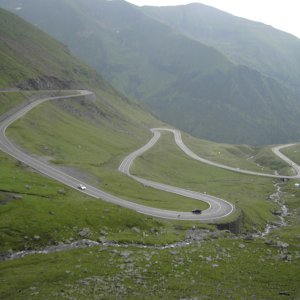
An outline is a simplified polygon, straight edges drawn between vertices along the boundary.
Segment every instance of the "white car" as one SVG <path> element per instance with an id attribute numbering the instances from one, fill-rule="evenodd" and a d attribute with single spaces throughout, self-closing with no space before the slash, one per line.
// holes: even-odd
<path id="1" fill-rule="evenodd" d="M 78 187 L 80 190 L 86 190 L 86 186 L 82 185 L 84 184 L 79 184 Z"/>

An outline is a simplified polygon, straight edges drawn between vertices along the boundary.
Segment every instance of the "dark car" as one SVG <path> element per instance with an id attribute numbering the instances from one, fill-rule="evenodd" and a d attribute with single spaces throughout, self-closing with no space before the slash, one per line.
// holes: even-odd
<path id="1" fill-rule="evenodd" d="M 192 211 L 192 213 L 197 214 L 201 214 L 202 210 L 198 209 L 196 209 Z"/>

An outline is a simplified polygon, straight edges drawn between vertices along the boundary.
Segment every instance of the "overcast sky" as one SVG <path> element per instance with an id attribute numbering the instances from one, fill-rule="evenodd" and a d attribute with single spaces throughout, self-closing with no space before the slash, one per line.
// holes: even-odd
<path id="1" fill-rule="evenodd" d="M 200 1 L 184 0 L 125 0 L 139 6 L 146 5 L 161 6 L 186 4 L 194 2 L 198 2 L 209 5 L 238 16 L 252 20 L 259 21 L 295 35 L 300 38 L 300 0 L 204 0 Z"/>

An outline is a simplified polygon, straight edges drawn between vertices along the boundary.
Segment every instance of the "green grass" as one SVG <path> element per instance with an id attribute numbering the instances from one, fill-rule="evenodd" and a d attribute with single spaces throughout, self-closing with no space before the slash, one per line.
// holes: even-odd
<path id="1" fill-rule="evenodd" d="M 217 240 L 212 236 L 201 243 L 175 249 L 158 249 L 156 246 L 184 240 L 187 229 L 193 227 L 214 229 L 214 226 L 193 222 L 168 221 L 153 218 L 92 198 L 41 175 L 0 152 L 0 253 L 30 249 L 39 249 L 50 245 L 82 239 L 80 231 L 85 228 L 90 229 L 87 238 L 95 240 L 102 239 L 119 243 L 131 243 L 132 246 L 82 249 L 46 255 L 34 255 L 11 261 L 0 262 L 0 299 L 7 299 L 159 299 L 205 298 L 210 299 L 300 299 L 299 282 L 299 191 L 294 188 L 295 181 L 282 184 L 285 200 L 290 209 L 290 226 L 274 232 L 266 238 L 289 243 L 288 250 L 266 245 L 263 240 L 244 241 L 241 237 L 228 237 Z M 117 93 L 91 70 L 69 56 L 67 49 L 31 27 L 30 32 L 26 32 L 27 25 L 11 15 L 1 11 L 0 32 L 5 41 L 0 46 L 1 66 L 0 87 L 13 86 L 15 82 L 46 74 L 62 78 L 75 85 L 101 88 L 95 99 L 60 101 L 39 106 L 27 116 L 13 125 L 8 131 L 10 136 L 28 151 L 47 158 L 58 166 L 68 166 L 86 181 L 113 193 L 149 205 L 168 207 L 194 207 L 195 203 L 186 199 L 146 188 L 116 171 L 118 165 L 123 157 L 147 141 L 151 135 L 148 128 L 162 125 L 137 105 Z M 137 161 L 134 166 L 137 173 L 169 183 L 214 194 L 237 204 L 245 213 L 245 230 L 262 229 L 267 222 L 278 220 L 270 213 L 275 206 L 266 199 L 274 190 L 272 180 L 236 174 L 197 163 L 186 157 L 177 149 L 170 137 L 166 135 L 160 144 Z M 278 166 L 274 159 L 269 160 L 269 156 L 246 146 L 224 146 L 221 161 L 234 164 L 237 156 L 238 167 L 247 166 L 256 170 L 256 162 L 271 170 L 280 170 L 283 166 Z M 23 102 L 28 94 L 8 93 L 0 95 L 0 114 Z M 206 156 L 213 149 L 214 156 L 218 161 L 218 145 L 207 145 Z M 149 248 L 132 247 L 134 243 L 154 246 Z M 261 160 L 252 162 L 246 158 L 253 154 Z M 195 141 L 194 151 L 201 154 L 200 144 Z M 291 261 L 286 261 L 282 256 L 291 255 Z M 148 168 L 150 174 L 145 174 L 144 166 Z"/>
<path id="2" fill-rule="evenodd" d="M 47 97 L 54 96 L 62 95 L 66 94 L 70 94 L 70 91 L 45 91 L 41 92 L 33 91 L 22 91 L 18 90 L 20 91 L 2 92 L 0 90 L 0 116 L 9 111 L 9 110 L 13 110 L 14 108 L 19 106 L 30 101 L 31 101 L 40 95 L 49 96 Z"/>
<path id="3" fill-rule="evenodd" d="M 88 299 L 96 299 L 100 296 L 105 299 L 156 299 L 160 298 L 173 299 L 203 297 L 210 299 L 238 299 L 243 298 L 272 299 L 299 298 L 299 240 L 299 190 L 294 189 L 294 181 L 284 184 L 285 200 L 292 212 L 290 219 L 292 226 L 273 232 L 269 238 L 289 243 L 288 254 L 292 256 L 292 262 L 287 262 L 282 258 L 283 250 L 265 244 L 263 240 L 245 241 L 240 238 L 227 238 L 207 240 L 198 245 L 175 249 L 166 249 L 127 247 L 107 247 L 75 250 L 45 255 L 32 255 L 12 261 L 0 262 L 0 298 L 7 299 Z M 3 154 L 0 154 L 0 227 L 1 253 L 26 249 L 38 249 L 61 242 L 82 239 L 79 233 L 83 228 L 90 228 L 89 238 L 95 240 L 100 238 L 121 243 L 134 243 L 152 245 L 162 245 L 184 239 L 187 228 L 194 226 L 202 228 L 207 226 L 196 222 L 166 221 L 148 217 L 106 202 L 93 199 L 39 174 Z M 62 101 L 58 103 L 46 103 L 38 107 L 27 116 L 16 123 L 9 130 L 9 134 L 31 152 L 48 157 L 59 166 L 65 164 L 81 171 L 81 175 L 88 181 L 114 193 L 122 195 L 150 205 L 157 196 L 161 202 L 168 198 L 174 200 L 174 196 L 143 187 L 115 170 L 122 158 L 150 138 L 147 128 L 153 119 L 144 119 L 144 126 L 137 128 L 128 116 L 132 113 L 126 104 L 122 102 L 123 118 L 115 119 L 116 109 L 103 101 L 100 94 L 97 101 Z M 271 213 L 275 206 L 266 198 L 274 191 L 272 180 L 233 173 L 196 162 L 185 156 L 175 144 L 170 134 L 164 134 L 161 141 L 153 149 L 146 153 L 134 163 L 133 172 L 145 177 L 219 196 L 235 203 L 244 211 L 245 230 L 262 229 L 266 222 L 277 220 Z M 143 115 L 136 109 L 134 118 L 143 119 Z M 109 125 L 114 118 L 114 126 Z M 290 296 L 282 296 L 283 291 Z M 245 248 L 240 248 L 240 244 L 244 244 Z"/>
<path id="4" fill-rule="evenodd" d="M 2 285 L 0 296 L 4 299 L 44 299 L 48 298 L 65 299 L 73 298 L 78 299 L 119 299 L 168 299 L 197 298 L 201 297 L 207 299 L 296 299 L 300 298 L 299 279 L 299 260 L 295 259 L 292 264 L 278 258 L 279 248 L 265 245 L 262 241 L 244 241 L 239 239 L 233 240 L 225 238 L 177 249 L 139 249 L 132 247 L 104 247 L 70 251 L 53 254 L 28 256 L 19 260 L 2 262 L 0 266 L 0 278 Z M 291 246 L 289 250 L 291 257 L 296 258 L 297 248 Z M 288 297 L 280 294 L 287 293 Z M 239 247 L 243 244 L 244 248 Z"/>
<path id="5" fill-rule="evenodd" d="M 300 145 L 298 144 L 295 145 L 281 150 L 281 152 L 288 156 L 291 160 L 292 159 L 295 163 L 300 164 Z"/>
<path id="6" fill-rule="evenodd" d="M 63 163 L 74 170 L 79 177 L 108 191 L 143 204 L 166 208 L 189 210 L 199 205 L 199 201 L 186 200 L 186 198 L 144 187 L 118 172 L 117 167 L 122 158 L 145 142 L 150 134 L 146 126 L 157 121 L 145 113 L 137 106 L 132 106 L 122 99 L 112 99 L 111 95 L 98 92 L 98 100 L 70 100 L 47 103 L 39 106 L 23 119 L 12 125 L 7 134 L 13 136 L 28 151 L 48 158 L 59 166 Z M 114 205 L 82 195 L 81 193 L 40 175 L 29 168 L 1 153 L 0 158 L 0 214 L 1 252 L 43 247 L 67 240 L 76 240 L 80 238 L 78 234 L 82 228 L 89 228 L 91 232 L 89 238 L 96 240 L 99 238 L 101 229 L 107 232 L 106 239 L 122 242 L 131 242 L 155 244 L 162 244 L 182 239 L 185 231 L 173 229 L 179 225 L 182 229 L 194 225 L 204 227 L 210 226 L 193 222 L 171 222 L 154 219 Z M 115 102 L 120 102 L 121 115 L 115 107 Z M 7 93 L 14 100 L 23 99 Z M 143 126 L 137 127 L 134 120 L 139 121 Z M 137 226 L 139 233 L 131 229 Z M 39 236 L 38 240 L 33 236 Z"/>
<path id="7" fill-rule="evenodd" d="M 120 173 L 116 170 L 121 161 L 127 154 L 141 146 L 150 138 L 151 134 L 146 125 L 139 127 L 132 121 L 120 118 L 118 119 L 113 107 L 102 108 L 106 103 L 99 100 L 95 103 L 88 101 L 65 100 L 58 103 L 45 103 L 36 108 L 25 117 L 11 125 L 7 131 L 8 135 L 25 149 L 38 155 L 44 156 L 57 165 L 67 165 L 77 170 L 81 170 L 83 174 L 92 174 L 84 177 L 84 180 L 114 194 L 144 205 L 166 209 L 181 211 L 190 211 L 196 207 L 204 209 L 208 206 L 199 201 L 145 187 Z M 133 119 L 142 119 L 145 114 L 132 109 L 133 113 L 129 110 L 128 114 Z M 132 134 L 125 134 L 118 128 L 123 128 Z M 148 120 L 144 118 L 144 124 L 151 121 L 150 115 Z M 111 127 L 110 122 L 115 122 L 115 127 Z M 129 108 L 122 103 L 124 110 Z M 119 109 L 123 109 L 122 105 Z"/>
<path id="8" fill-rule="evenodd" d="M 133 167 L 133 174 L 168 184 L 170 184 L 212 195 L 225 199 L 243 210 L 244 218 L 245 228 L 249 229 L 258 228 L 263 228 L 267 222 L 276 221 L 271 212 L 274 208 L 274 203 L 266 199 L 274 192 L 274 183 L 272 179 L 240 174 L 213 167 L 195 161 L 188 157 L 177 147 L 171 134 L 164 134 L 156 146 L 135 161 Z"/>
<path id="9" fill-rule="evenodd" d="M 26 95 L 29 93 L 23 92 L 24 93 L 16 92 L 11 92 L 7 93 L 0 93 L 0 116 L 14 107 L 19 105 L 25 102 L 27 99 Z"/>
<path id="10" fill-rule="evenodd" d="M 101 231 L 105 232 L 106 240 L 112 240 L 120 242 L 131 242 L 151 244 L 163 244 L 182 239 L 185 231 L 173 229 L 180 223 L 182 228 L 189 226 L 194 222 L 181 223 L 180 221 L 170 222 L 153 218 L 87 196 L 75 190 L 42 176 L 31 169 L 0 153 L 0 216 L 0 237 L 1 241 L 0 252 L 15 251 L 26 249 L 33 249 L 55 244 L 67 240 L 76 240 L 81 238 L 79 232 L 84 228 L 90 228 L 89 238 L 95 240 L 102 236 Z M 138 232 L 132 229 L 138 227 Z M 35 236 L 40 236 L 36 240 Z"/>
<path id="11" fill-rule="evenodd" d="M 8 129 L 8 135 L 25 149 L 38 155 L 48 157 L 50 161 L 60 165 L 65 165 L 82 171 L 82 179 L 107 191 L 135 202 L 150 206 L 167 209 L 189 211 L 197 207 L 206 208 L 201 202 L 183 197 L 147 188 L 118 172 L 117 168 L 122 159 L 129 153 L 142 145 L 152 136 L 145 125 L 152 123 L 151 118 L 144 121 L 145 127 L 136 128 L 134 121 L 128 117 L 128 108 L 123 110 L 124 119 L 115 117 L 117 113 L 115 109 L 102 100 L 103 95 L 98 95 L 98 101 L 93 102 L 89 100 L 85 101 L 67 100 L 56 103 L 46 103 L 36 108 L 25 117 L 19 120 Z M 254 176 L 243 175 L 198 163 L 187 157 L 178 149 L 170 135 L 164 135 L 164 141 L 137 160 L 133 169 L 139 176 L 209 194 L 223 198 L 235 204 L 243 210 L 245 227 L 246 230 L 262 229 L 266 223 L 277 220 L 271 213 L 275 208 L 275 204 L 267 200 L 274 191 L 273 180 Z M 126 130 L 132 134 L 125 134 L 118 129 L 126 124 Z M 245 162 L 243 155 L 237 155 L 237 162 Z M 142 114 L 135 110 L 136 118 L 141 118 Z M 228 160 L 232 160 L 233 155 L 231 151 Z M 114 127 L 109 126 L 114 119 Z M 125 106 L 124 102 L 120 101 Z"/>
<path id="12" fill-rule="evenodd" d="M 107 94 L 98 92 L 96 100 L 67 100 L 45 103 L 37 107 L 26 116 L 14 123 L 8 130 L 8 135 L 28 151 L 47 158 L 59 166 L 69 166 L 84 181 L 97 186 L 109 192 L 135 202 L 150 206 L 167 209 L 189 211 L 197 207 L 205 209 L 206 205 L 198 201 L 148 188 L 138 183 L 118 172 L 117 168 L 122 159 L 129 153 L 142 145 L 149 139 L 151 135 L 147 127 L 155 125 L 155 121 L 150 115 L 144 118 L 145 114 L 140 111 L 138 106 L 134 107 L 130 106 L 122 99 L 114 100 L 113 105 L 105 99 Z M 134 163 L 133 170 L 139 176 L 209 194 L 225 199 L 233 203 L 244 212 L 244 218 L 245 230 L 261 230 L 267 223 L 277 221 L 272 213 L 277 207 L 268 198 L 274 191 L 274 182 L 270 179 L 238 174 L 196 162 L 186 156 L 178 149 L 173 140 L 172 134 L 165 134 L 163 139 L 156 147 L 145 154 Z M 235 154 L 237 165 L 241 166 L 246 165 L 253 166 L 253 162 L 248 162 L 244 157 L 253 153 L 245 146 L 227 148 L 227 152 L 223 152 L 223 161 L 232 162 Z M 142 126 L 137 127 L 135 120 L 143 121 Z M 198 147 L 202 143 L 197 143 L 192 139 L 194 147 Z M 214 154 L 218 153 L 216 145 L 213 143 Z M 183 137 L 189 146 L 191 139 Z M 205 151 L 209 153 L 209 142 L 203 144 L 208 145 Z M 119 119 L 120 109 L 123 113 Z"/>
<path id="13" fill-rule="evenodd" d="M 29 79 L 35 79 L 39 77 L 47 76 L 65 83 L 72 86 L 77 82 L 77 86 L 84 86 L 87 84 L 98 84 L 98 86 L 108 87 L 98 75 L 92 69 L 73 57 L 65 46 L 58 42 L 48 35 L 41 31 L 35 26 L 28 23 L 16 16 L 2 9 L 0 11 L 1 16 L 0 21 L 0 35 L 3 42 L 0 46 L 1 67 L 0 80 L 0 88 L 14 87 L 15 84 L 23 82 Z"/>
<path id="14" fill-rule="evenodd" d="M 279 174 L 288 175 L 292 174 L 291 168 L 283 161 L 276 156 L 271 150 L 271 146 L 267 146 L 262 148 L 245 145 L 238 145 L 222 144 L 204 140 L 197 139 L 184 133 L 183 138 L 184 143 L 198 155 L 206 159 L 236 168 L 264 173 L 274 174 L 276 170 Z"/>
<path id="15" fill-rule="evenodd" d="M 289 225 L 290 226 L 282 228 L 279 232 L 274 233 L 274 240 L 278 237 L 288 243 L 293 244 L 298 244 L 299 246 L 300 240 L 300 189 L 295 187 L 294 184 L 299 181 L 295 180 L 291 180 L 290 182 L 282 186 L 283 196 L 283 202 L 288 206 L 290 216 L 288 217 Z"/>

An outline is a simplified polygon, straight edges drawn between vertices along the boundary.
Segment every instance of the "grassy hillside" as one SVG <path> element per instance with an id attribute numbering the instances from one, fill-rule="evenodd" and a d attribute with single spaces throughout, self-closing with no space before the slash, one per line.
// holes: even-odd
<path id="1" fill-rule="evenodd" d="M 292 263 L 280 258 L 281 249 L 270 246 L 261 241 L 245 241 L 241 239 L 232 240 L 220 238 L 205 242 L 200 245 L 191 245 L 187 247 L 176 249 L 138 249 L 134 247 L 119 247 L 114 249 L 110 247 L 96 247 L 89 249 L 78 249 L 64 253 L 54 253 L 47 255 L 40 255 L 28 256 L 21 260 L 4 262 L 0 275 L 3 275 L 3 290 L 0 295 L 4 298 L 22 299 L 26 298 L 93 299 L 99 299 L 99 295 L 107 299 L 159 299 L 163 298 L 172 299 L 188 298 L 227 299 L 251 298 L 280 300 L 288 298 L 296 299 L 300 297 L 299 285 L 299 259 Z M 294 244 L 289 247 L 290 255 L 294 258 L 297 254 L 297 248 Z"/>
<path id="2" fill-rule="evenodd" d="M 8 75 L 1 73 L 3 88 L 13 88 L 21 82 L 30 88 L 30 82 L 39 83 L 42 77 L 48 88 L 53 82 L 48 78 L 47 68 L 34 59 L 36 51 L 43 51 L 42 61 L 50 60 L 48 69 L 58 81 L 61 75 L 60 69 L 70 72 L 62 77 L 65 83 L 72 80 L 76 87 L 83 87 L 95 91 L 95 96 L 84 99 L 72 99 L 57 101 L 40 105 L 23 118 L 11 126 L 7 132 L 22 147 L 59 166 L 65 171 L 75 175 L 85 181 L 100 187 L 112 193 L 137 202 L 164 208 L 190 210 L 200 203 L 181 197 L 149 189 L 145 192 L 145 188 L 129 179 L 117 171 L 117 167 L 121 160 L 130 152 L 146 142 L 151 135 L 149 127 L 163 125 L 151 115 L 143 110 L 140 105 L 127 99 L 115 90 L 91 69 L 63 50 L 64 46 L 54 40 L 40 31 L 12 14 L 1 10 L 1 20 L 5 20 L 6 25 L 1 36 L 7 42 L 2 52 L 23 63 L 27 71 L 16 80 L 12 73 Z M 42 176 L 1 153 L 0 207 L 1 219 L 0 231 L 2 243 L 1 252 L 43 247 L 67 240 L 75 240 L 79 238 L 78 232 L 85 228 L 90 229 L 88 237 L 97 240 L 99 236 L 99 230 L 103 228 L 107 240 L 146 242 L 143 238 L 144 234 L 150 237 L 140 225 L 144 222 L 153 232 L 152 237 L 157 237 L 159 232 L 164 232 L 162 241 L 149 239 L 149 243 L 163 243 L 180 239 L 184 234 L 173 230 L 173 223 L 166 222 L 162 223 L 145 216 L 83 196 L 77 192 Z M 68 92 L 60 91 L 33 91 L 0 92 L 1 114 L 5 113 L 14 107 L 45 95 L 57 95 Z M 21 57 L 17 51 L 9 51 L 10 45 L 14 45 L 15 49 L 28 49 L 27 54 Z M 49 44 L 50 54 L 46 48 L 40 50 L 39 46 Z M 20 69 L 12 64 L 11 69 L 19 74 Z M 77 68 L 75 73 L 69 67 L 69 62 Z M 58 48 L 52 52 L 51 46 Z M 60 67 L 56 71 L 57 61 Z M 26 39 L 20 38 L 24 35 Z"/>
<path id="3" fill-rule="evenodd" d="M 40 254 L 30 255 L 24 258 L 0 263 L 0 277 L 2 284 L 0 294 L 2 299 L 47 298 L 56 298 L 67 299 L 71 297 L 78 299 L 86 298 L 97 299 L 100 294 L 108 298 L 141 298 L 156 299 L 167 296 L 171 299 L 186 296 L 195 297 L 203 294 L 212 299 L 224 299 L 224 294 L 229 297 L 250 297 L 254 295 L 261 298 L 283 299 L 286 294 L 296 298 L 300 295 L 298 285 L 299 279 L 298 226 L 294 225 L 275 232 L 266 239 L 247 239 L 243 236 L 219 235 L 215 232 L 209 233 L 199 244 L 194 242 L 186 247 L 162 249 L 156 246 L 184 239 L 187 230 L 192 224 L 158 221 L 104 202 L 94 200 L 39 175 L 28 168 L 0 154 L 2 170 L 1 175 L 1 230 L 1 252 L 24 249 L 37 249 L 61 241 L 68 243 L 82 238 L 123 243 L 130 243 L 119 246 L 99 246 L 86 249 L 77 249 L 44 255 Z M 193 180 L 199 180 L 199 172 L 207 172 L 181 158 L 181 176 L 184 180 L 194 172 Z M 298 192 L 294 197 L 287 198 L 292 192 L 292 183 L 285 188 L 287 202 L 291 210 L 300 206 L 294 201 L 299 198 Z M 172 144 L 166 138 L 160 146 L 161 150 L 172 150 L 169 160 L 180 157 L 173 148 L 167 148 Z M 277 242 L 288 243 L 288 249 L 276 246 Z M 141 248 L 131 243 L 141 243 L 150 246 Z M 155 155 L 162 156 L 162 152 L 155 150 Z M 219 282 L 217 292 L 215 286 L 215 281 Z M 197 233 L 198 223 L 192 232 Z M 218 171 L 215 176 L 220 179 Z M 258 271 L 257 264 L 262 266 Z M 85 237 L 82 232 L 87 232 Z M 264 184 L 260 188 L 265 189 Z"/>
<path id="4" fill-rule="evenodd" d="M 152 218 L 90 197 L 39 174 L 30 168 L 0 152 L 0 299 L 110 299 L 171 299 L 203 297 L 210 299 L 250 298 L 267 299 L 299 298 L 299 204 L 300 190 L 294 190 L 294 182 L 280 183 L 284 192 L 282 200 L 290 207 L 289 226 L 274 232 L 266 238 L 255 238 L 250 235 L 234 236 L 227 232 L 216 231 L 214 226 L 195 222 L 165 221 Z M 49 66 L 56 78 L 63 78 L 64 82 L 73 81 L 78 85 L 95 91 L 95 97 L 84 99 L 72 99 L 43 103 L 8 129 L 9 136 L 26 149 L 90 183 L 122 196 L 134 199 L 139 202 L 164 205 L 195 205 L 174 196 L 143 187 L 115 171 L 122 157 L 146 142 L 150 136 L 149 127 L 163 125 L 137 105 L 117 92 L 93 71 L 67 54 L 65 69 L 70 71 L 70 76 L 59 77 L 64 66 L 59 56 L 53 58 L 53 62 L 60 61 L 62 65 L 57 71 L 54 63 Z M 270 180 L 251 178 L 209 168 L 193 162 L 177 151 L 169 135 L 165 135 L 161 143 L 134 165 L 138 169 L 143 163 L 149 165 L 149 173 L 145 175 L 196 188 L 214 191 L 234 200 L 238 204 L 239 198 L 246 213 L 245 222 L 247 230 L 253 232 L 262 227 L 266 221 L 279 219 L 269 212 L 275 207 L 272 201 L 262 199 L 275 190 Z M 184 139 L 196 152 L 223 153 L 222 161 L 233 164 L 235 154 L 239 163 L 255 168 L 256 161 L 246 160 L 250 154 L 262 155 L 260 151 L 246 146 L 219 145 L 198 140 L 184 135 Z M 16 59 L 23 62 L 27 73 L 21 73 L 18 64 L 12 64 L 12 70 L 21 75 L 16 81 L 12 74 L 3 81 L 3 88 L 11 88 L 21 81 L 30 89 L 30 83 L 42 89 L 41 78 L 46 86 L 56 86 L 57 80 L 49 80 L 43 66 L 31 67 L 38 63 L 31 57 L 28 62 L 14 53 Z M 0 92 L 0 109 L 1 115 L 16 106 L 41 96 L 42 91 L 32 92 Z M 28 251 L 46 248 L 50 246 L 67 247 L 73 242 L 81 240 L 81 248 L 46 254 L 32 254 L 20 259 L 2 261 L 7 254 L 22 250 Z M 13 20 L 16 24 L 14 31 L 18 38 L 18 27 L 30 38 L 33 28 L 16 17 L 8 17 L 5 21 Z M 7 38 L 17 48 L 36 49 L 35 38 L 29 48 L 30 40 Z M 101 242 L 98 246 L 89 247 L 85 239 Z M 269 170 L 280 169 L 272 161 L 265 165 Z M 68 66 L 69 60 L 78 66 L 74 74 Z M 44 43 L 42 35 L 39 31 L 39 43 Z M 45 94 L 60 94 L 60 91 L 50 91 Z"/>
<path id="5" fill-rule="evenodd" d="M 97 1 L 93 0 L 85 1 L 80 0 L 72 1 L 40 1 L 30 0 L 22 5 L 22 9 L 14 11 L 68 45 L 73 52 L 98 70 L 115 86 L 128 95 L 143 99 L 164 89 L 176 80 L 181 73 L 199 73 L 204 74 L 229 67 L 230 63 L 219 53 L 211 48 L 181 36 L 174 34 L 170 28 L 145 16 L 134 7 L 123 1 Z M 17 2 L 0 1 L 3 7 L 13 9 L 18 6 Z M 56 14 L 59 7 L 60 13 Z"/>
<path id="6" fill-rule="evenodd" d="M 297 144 L 292 147 L 287 148 L 282 150 L 283 153 L 289 157 L 295 162 L 298 164 L 300 164 L 300 145 L 298 144 Z"/>
<path id="7" fill-rule="evenodd" d="M 193 297 L 205 295 L 208 299 L 224 299 L 224 294 L 228 298 L 250 297 L 284 299 L 288 296 L 295 298 L 300 297 L 299 284 L 299 223 L 275 232 L 264 239 L 250 239 L 212 232 L 202 232 L 204 238 L 197 243 L 190 239 L 191 245 L 183 247 L 165 249 L 156 246 L 166 243 L 184 239 L 186 232 L 186 225 L 160 221 L 90 198 L 41 176 L 1 154 L 0 159 L 3 172 L 0 173 L 1 182 L 6 184 L 6 193 L 2 189 L 0 196 L 1 222 L 1 252 L 12 251 L 23 249 L 36 249 L 50 245 L 57 241 L 71 242 L 80 239 L 85 238 L 119 242 L 119 246 L 99 246 L 47 254 L 35 254 L 16 260 L 0 262 L 0 276 L 1 282 L 0 295 L 2 299 L 55 298 L 98 299 L 100 295 L 107 298 L 146 299 Z M 300 206 L 294 201 L 300 197 L 299 191 L 292 197 L 288 198 L 292 191 L 292 184 L 285 188 L 287 202 L 291 210 Z M 287 249 L 276 246 L 278 242 L 288 244 Z M 135 243 L 145 244 L 149 247 L 138 247 Z M 192 232 L 198 232 L 197 226 Z M 83 231 L 88 234 L 83 237 Z M 262 268 L 257 268 L 258 263 Z"/>
<path id="8" fill-rule="evenodd" d="M 103 105 L 91 104 L 88 100 L 80 103 L 73 103 L 69 100 L 53 104 L 49 103 L 41 106 L 30 112 L 28 116 L 13 124 L 7 131 L 8 135 L 25 149 L 38 155 L 43 156 L 56 165 L 63 166 L 66 171 L 80 177 L 86 182 L 98 186 L 107 191 L 117 195 L 146 205 L 168 209 L 190 211 L 196 206 L 207 207 L 198 201 L 192 200 L 147 188 L 147 194 L 143 185 L 137 183 L 118 172 L 118 166 L 123 158 L 130 152 L 136 149 L 146 142 L 146 137 L 151 138 L 146 129 L 136 128 L 138 122 L 142 125 L 148 119 L 140 120 L 121 119 L 123 114 L 109 115 L 103 109 Z M 119 109 L 125 111 L 126 107 L 119 105 Z M 138 118 L 136 111 L 128 112 L 133 117 L 134 112 Z"/>
<path id="9" fill-rule="evenodd" d="M 258 68 L 262 73 L 233 63 L 216 47 L 209 46 L 178 31 L 177 27 L 148 16 L 140 9 L 123 1 L 98 1 L 94 0 L 58 1 L 43 1 L 31 0 L 24 2 L 20 7 L 18 1 L 1 0 L 0 5 L 12 10 L 67 44 L 73 52 L 92 65 L 107 79 L 120 90 L 130 96 L 142 100 L 162 119 L 198 137 L 224 142 L 253 144 L 258 145 L 294 141 L 300 137 L 298 119 L 300 111 L 297 95 L 288 88 L 262 74 L 274 75 Z M 252 54 L 253 65 L 236 60 L 236 64 L 243 63 L 254 68 L 265 58 Z M 290 58 L 289 65 L 293 64 L 292 70 L 297 69 L 297 54 L 285 55 Z M 268 65 L 277 66 L 271 58 L 280 54 L 269 55 Z M 275 34 L 271 41 L 281 44 L 281 39 Z M 278 74 L 285 74 L 282 66 L 278 66 Z M 170 15 L 170 19 L 178 20 L 178 14 Z M 202 22 L 208 26 L 210 22 L 206 20 Z M 235 43 L 228 39 L 229 46 Z M 295 79 L 297 75 L 290 75 Z"/>
<path id="10" fill-rule="evenodd" d="M 63 242 L 74 241 L 84 238 L 88 238 L 96 241 L 102 238 L 107 241 L 131 242 L 151 244 L 172 242 L 182 238 L 182 234 L 174 229 L 171 222 L 159 221 L 149 217 L 145 217 L 135 212 L 83 195 L 79 192 L 38 174 L 31 169 L 9 158 L 1 153 L 0 158 L 1 165 L 0 206 L 0 236 L 1 242 L 0 255 L 13 251 L 20 251 L 26 249 L 37 249 Z M 85 228 L 89 228 L 86 235 L 79 234 Z"/>
<path id="11" fill-rule="evenodd" d="M 66 47 L 41 31 L 35 26 L 30 25 L 13 14 L 1 9 L 0 12 L 1 16 L 0 21 L 0 66 L 0 88 L 6 88 L 18 86 L 25 88 L 60 88 L 83 87 L 89 84 L 98 85 L 99 88 L 109 87 L 95 71 L 78 60 L 74 58 Z"/>
<path id="12" fill-rule="evenodd" d="M 204 163 L 197 162 L 186 156 L 177 147 L 171 134 L 166 134 L 156 147 L 146 153 L 135 162 L 133 170 L 133 174 L 152 180 L 186 188 L 226 199 L 236 205 L 243 210 L 244 222 L 244 229 L 251 230 L 255 229 L 260 230 L 264 227 L 266 223 L 276 221 L 271 211 L 276 210 L 276 205 L 268 200 L 270 195 L 274 192 L 274 183 L 272 179 L 246 175 L 243 175 L 203 164 Z M 244 161 L 236 156 L 236 164 Z M 163 161 L 160 157 L 164 157 Z"/>
<path id="13" fill-rule="evenodd" d="M 229 166 L 246 170 L 250 170 L 258 172 L 262 172 L 272 174 L 276 172 L 283 175 L 290 175 L 294 174 L 290 167 L 273 153 L 270 146 L 264 147 L 252 147 L 248 145 L 243 145 L 221 144 L 195 138 L 184 133 L 183 138 L 184 143 L 191 149 L 200 156 L 209 160 Z"/>

